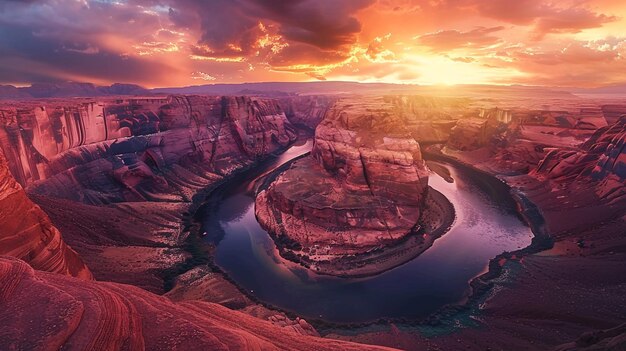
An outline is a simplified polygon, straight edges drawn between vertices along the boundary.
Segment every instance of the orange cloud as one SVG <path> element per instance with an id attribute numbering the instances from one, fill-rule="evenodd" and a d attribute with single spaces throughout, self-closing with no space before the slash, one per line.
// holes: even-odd
<path id="1" fill-rule="evenodd" d="M 119 0 L 115 1 L 87 0 L 0 1 L 0 33 L 12 33 L 0 36 L 0 82 L 28 83 L 41 81 L 80 80 L 102 83 L 129 82 L 152 86 L 199 84 L 199 80 L 223 83 L 250 81 L 299 81 L 315 79 L 336 79 L 427 84 L 444 83 L 506 83 L 595 86 L 626 82 L 626 45 L 622 33 L 625 25 L 626 9 L 619 0 L 567 0 L 556 2 L 537 0 L 342 0 L 167 0 Z"/>
<path id="2" fill-rule="evenodd" d="M 465 32 L 461 32 L 457 30 L 443 30 L 418 36 L 416 39 L 420 45 L 426 46 L 436 51 L 445 51 L 463 48 L 478 48 L 493 45 L 499 43 L 501 39 L 491 34 L 505 29 L 501 26 L 488 28 L 481 27 Z"/>

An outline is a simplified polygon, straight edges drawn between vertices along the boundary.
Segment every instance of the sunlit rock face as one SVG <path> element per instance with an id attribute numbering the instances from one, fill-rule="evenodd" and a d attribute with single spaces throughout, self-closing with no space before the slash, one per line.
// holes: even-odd
<path id="1" fill-rule="evenodd" d="M 608 104 L 601 107 L 603 115 L 606 120 L 608 124 L 612 124 L 618 122 L 622 115 L 626 115 L 626 104 Z"/>
<path id="2" fill-rule="evenodd" d="M 0 131 L 0 145 L 4 150 L 13 174 L 20 183 L 28 186 L 33 193 L 52 195 L 90 204 L 97 204 L 126 201 L 173 201 L 185 199 L 191 195 L 186 189 L 198 182 L 198 177 L 206 178 L 207 174 L 219 178 L 252 164 L 260 158 L 282 149 L 296 139 L 296 132 L 276 101 L 244 97 L 171 96 L 166 98 L 151 98 L 79 103 L 59 102 L 42 105 L 35 103 L 0 109 L 5 126 Z"/>
<path id="3" fill-rule="evenodd" d="M 0 324 L 3 328 L 0 334 L 0 344 L 8 349 L 25 350 L 186 350 L 204 349 L 209 350 L 296 350 L 312 351 L 329 350 L 392 350 L 388 348 L 357 344 L 299 334 L 297 329 L 290 326 L 282 327 L 214 303 L 195 301 L 175 303 L 166 297 L 156 295 L 133 286 L 106 282 L 86 281 L 60 275 L 36 271 L 22 261 L 6 256 L 0 256 Z M 300 320 L 302 325 L 308 325 L 304 320 Z"/>
<path id="4" fill-rule="evenodd" d="M 460 117 L 470 114 L 474 111 L 470 100 L 463 98 L 453 98 L 413 95 L 406 95 L 398 96 L 391 95 L 380 98 L 400 121 L 401 120 L 406 129 L 417 142 L 424 143 L 441 143 L 447 141 L 453 128 Z M 280 98 L 280 103 L 290 121 L 299 126 L 304 126 L 310 129 L 315 129 L 321 122 L 327 111 L 338 98 L 331 96 L 303 96 Z"/>
<path id="5" fill-rule="evenodd" d="M 469 113 L 471 106 L 469 99 L 462 98 L 423 96 L 416 95 L 414 96 L 387 96 L 383 99 L 392 105 L 394 113 L 398 118 L 402 120 L 406 129 L 417 142 L 422 143 L 441 143 L 445 142 L 449 139 L 452 129 L 456 124 L 457 119 Z"/>
<path id="6" fill-rule="evenodd" d="M 501 146 L 505 145 L 510 138 L 517 132 L 518 124 L 518 119 L 514 117 L 512 111 L 495 108 L 493 109 L 479 109 L 476 116 L 462 119 L 459 119 L 455 126 L 451 129 L 451 133 L 448 142 L 448 146 L 458 150 L 469 151 L 477 149 L 488 145 Z"/>
<path id="7" fill-rule="evenodd" d="M 302 248 L 311 258 L 318 259 L 351 254 L 358 254 L 394 242 L 408 234 L 417 225 L 428 186 L 428 172 L 421 154 L 419 145 L 407 130 L 402 120 L 394 111 L 394 105 L 381 98 L 364 98 L 353 100 L 340 100 L 330 109 L 316 129 L 312 155 L 297 161 L 257 197 L 256 213 L 261 224 L 280 239 Z"/>
<path id="8" fill-rule="evenodd" d="M 91 279 L 90 272 L 76 253 L 64 242 L 58 229 L 54 227 L 47 215 L 27 197 L 26 193 L 10 174 L 6 160 L 2 152 L 0 150 L 0 255 L 7 255 L 19 258 L 26 261 L 36 269 L 78 277 L 85 279 Z M 2 285 L 7 283 L 2 280 Z"/>

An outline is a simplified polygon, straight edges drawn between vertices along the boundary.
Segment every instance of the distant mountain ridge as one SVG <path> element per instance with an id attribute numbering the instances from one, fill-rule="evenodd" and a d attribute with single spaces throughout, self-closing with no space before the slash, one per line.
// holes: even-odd
<path id="1" fill-rule="evenodd" d="M 98 86 L 92 83 L 72 82 L 67 82 L 63 83 L 35 83 L 28 87 L 17 87 L 10 85 L 0 85 L 0 98 L 8 99 L 49 98 L 81 97 L 102 96 L 131 95 L 138 95 L 151 94 L 150 91 L 138 85 L 134 84 L 116 83 L 109 86 Z"/>
<path id="2" fill-rule="evenodd" d="M 283 97 L 291 95 L 326 95 L 359 94 L 446 94 L 453 91 L 457 94 L 472 96 L 476 94 L 507 93 L 527 94 L 546 93 L 553 95 L 574 97 L 575 94 L 599 94 L 626 95 L 626 85 L 619 85 L 596 88 L 567 88 L 515 85 L 490 85 L 472 84 L 449 86 L 432 86 L 412 84 L 380 83 L 365 83 L 346 81 L 314 81 L 312 82 L 265 82 L 222 84 L 211 84 L 181 87 L 168 87 L 148 89 L 136 84 L 122 83 L 116 83 L 109 86 L 99 86 L 92 83 L 76 82 L 52 83 L 35 83 L 28 87 L 17 87 L 10 85 L 0 85 L 0 99 L 58 98 L 79 97 L 180 94 L 191 95 L 248 95 L 274 97 Z"/>

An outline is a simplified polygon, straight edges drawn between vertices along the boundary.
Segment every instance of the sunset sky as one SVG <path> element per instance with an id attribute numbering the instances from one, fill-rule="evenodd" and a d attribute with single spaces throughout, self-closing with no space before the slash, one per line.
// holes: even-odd
<path id="1" fill-rule="evenodd" d="M 81 81 L 105 84 L 116 82 L 136 83 L 148 87 L 270 81 L 347 80 L 353 81 L 429 84 L 516 84 L 589 87 L 626 83 L 626 2 L 622 0 L 541 1 L 537 0 L 433 0 L 427 1 L 399 0 L 0 0 L 0 84 L 28 85 L 33 82 Z"/>

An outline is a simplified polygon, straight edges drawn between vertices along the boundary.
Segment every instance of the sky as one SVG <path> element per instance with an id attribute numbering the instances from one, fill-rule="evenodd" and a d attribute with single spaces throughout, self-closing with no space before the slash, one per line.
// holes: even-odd
<path id="1" fill-rule="evenodd" d="M 516 84 L 573 87 L 595 87 L 626 83 L 626 0 L 574 0 L 568 1 L 512 0 L 116 0 L 0 0 L 0 84 L 27 85 L 37 82 L 81 81 L 104 85 L 116 82 L 135 83 L 151 88 L 220 83 L 335 80 L 416 84 Z"/>

